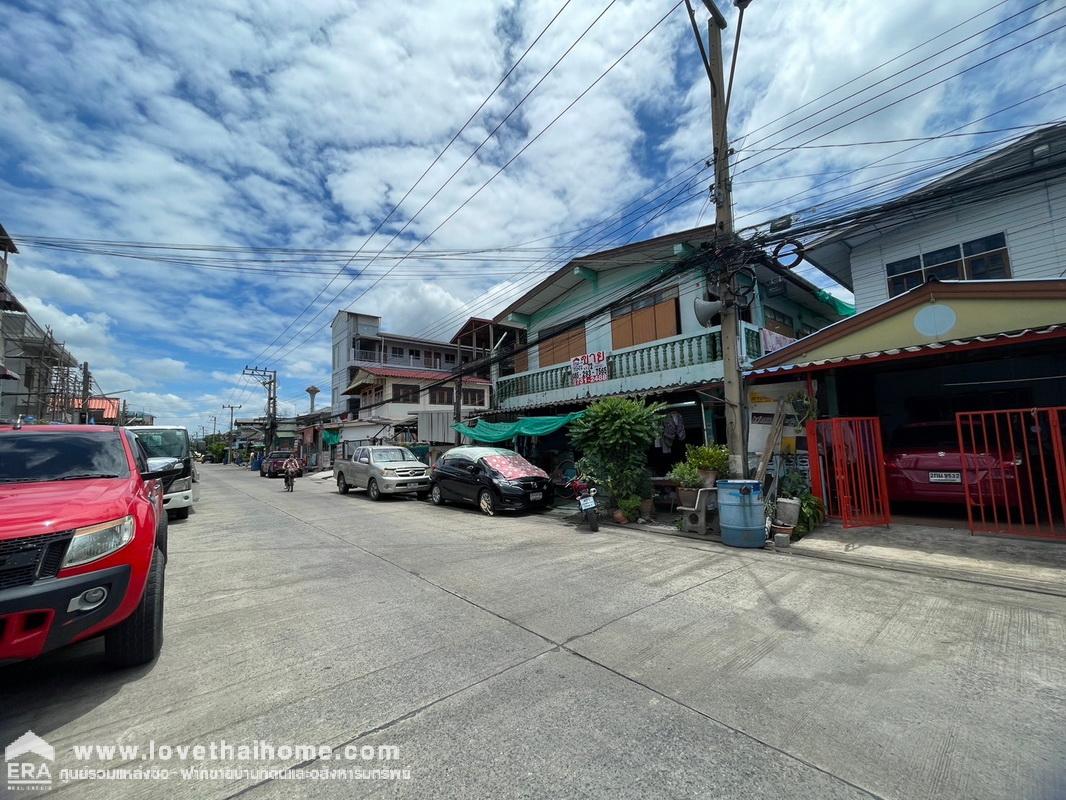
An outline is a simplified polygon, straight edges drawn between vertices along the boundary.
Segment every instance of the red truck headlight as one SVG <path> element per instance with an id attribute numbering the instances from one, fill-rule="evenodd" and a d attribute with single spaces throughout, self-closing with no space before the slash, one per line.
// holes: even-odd
<path id="1" fill-rule="evenodd" d="M 134 536 L 135 524 L 131 515 L 121 519 L 85 527 L 76 530 L 68 548 L 62 567 L 70 567 L 85 564 L 99 559 L 116 551 L 130 542 Z"/>

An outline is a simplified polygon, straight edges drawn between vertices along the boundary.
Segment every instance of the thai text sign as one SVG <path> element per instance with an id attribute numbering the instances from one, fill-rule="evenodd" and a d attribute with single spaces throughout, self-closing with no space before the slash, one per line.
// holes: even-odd
<path id="1" fill-rule="evenodd" d="M 572 384 L 576 386 L 607 381 L 609 377 L 607 355 L 603 350 L 592 353 L 588 353 L 571 359 L 570 363 L 572 375 Z"/>

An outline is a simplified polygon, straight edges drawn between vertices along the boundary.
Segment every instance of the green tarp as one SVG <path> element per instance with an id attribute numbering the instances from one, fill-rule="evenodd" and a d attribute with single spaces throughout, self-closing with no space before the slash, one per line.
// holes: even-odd
<path id="1" fill-rule="evenodd" d="M 849 317 L 855 315 L 855 307 L 838 298 L 824 290 L 818 290 L 815 295 L 820 301 L 834 308 L 842 317 Z"/>
<path id="2" fill-rule="evenodd" d="M 341 435 L 339 431 L 323 430 L 322 435 L 322 444 L 326 446 L 330 446 L 339 444 L 341 440 Z"/>
<path id="3" fill-rule="evenodd" d="M 556 431 L 583 415 L 583 411 L 565 415 L 541 417 L 521 417 L 516 422 L 496 423 L 478 420 L 474 427 L 461 423 L 452 424 L 454 429 L 472 440 L 482 442 L 502 442 L 511 440 L 516 436 L 543 436 Z"/>

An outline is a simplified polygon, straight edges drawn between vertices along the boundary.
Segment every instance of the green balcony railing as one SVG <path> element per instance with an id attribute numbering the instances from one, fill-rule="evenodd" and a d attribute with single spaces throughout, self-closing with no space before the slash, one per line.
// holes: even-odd
<path id="1" fill-rule="evenodd" d="M 608 355 L 608 370 L 609 380 L 632 377 L 716 362 L 722 360 L 722 344 L 720 331 L 715 330 L 684 338 L 678 338 L 655 342 L 642 347 L 626 350 Z M 497 402 L 501 403 L 512 398 L 572 387 L 570 365 L 567 364 L 501 378 L 497 381 L 496 394 Z"/>

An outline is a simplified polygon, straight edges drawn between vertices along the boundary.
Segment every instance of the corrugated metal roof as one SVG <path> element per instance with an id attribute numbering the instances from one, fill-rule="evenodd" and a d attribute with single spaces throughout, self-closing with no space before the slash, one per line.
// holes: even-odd
<path id="1" fill-rule="evenodd" d="M 816 368 L 876 360 L 881 358 L 923 354 L 932 351 L 944 351 L 948 352 L 972 348 L 974 345 L 991 343 L 1001 340 L 1007 341 L 1046 336 L 1058 333 L 1066 335 L 1066 324 L 1054 324 L 1045 327 L 1037 328 L 1029 328 L 1013 331 L 996 333 L 897 348 L 892 348 L 864 353 L 774 366 L 745 371 L 745 376 L 756 376 L 801 371 Z"/>

